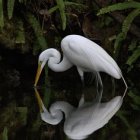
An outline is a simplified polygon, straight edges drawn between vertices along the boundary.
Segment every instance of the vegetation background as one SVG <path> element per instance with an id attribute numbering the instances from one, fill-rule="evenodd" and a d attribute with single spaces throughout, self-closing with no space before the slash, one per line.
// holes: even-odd
<path id="1" fill-rule="evenodd" d="M 41 121 L 38 106 L 34 94 L 33 86 L 37 63 L 38 56 L 41 51 L 50 47 L 56 48 L 61 51 L 60 44 L 62 38 L 67 35 L 72 34 L 80 34 L 94 41 L 104 48 L 117 62 L 121 69 L 128 84 L 129 88 L 122 107 L 106 126 L 92 134 L 88 139 L 109 140 L 136 140 L 140 139 L 140 67 L 140 4 L 139 0 L 136 1 L 130 0 L 67 0 L 0 0 L 0 140 L 59 140 L 65 140 L 67 139 L 63 132 L 63 122 L 56 126 L 49 125 Z M 45 72 L 40 82 L 41 85 L 39 91 L 47 106 L 57 100 L 64 100 L 76 106 L 80 97 L 82 88 L 76 69 L 73 68 L 63 73 L 55 73 L 51 71 L 46 67 Z M 124 89 L 123 82 L 112 79 L 108 76 L 102 74 L 104 87 L 103 101 L 107 101 L 116 95 L 122 95 Z M 86 90 L 86 99 L 89 100 L 94 97 L 93 90 L 93 82 L 91 85 L 87 83 Z M 87 80 L 89 79 L 87 74 Z M 48 77 L 47 79 L 43 77 Z"/>

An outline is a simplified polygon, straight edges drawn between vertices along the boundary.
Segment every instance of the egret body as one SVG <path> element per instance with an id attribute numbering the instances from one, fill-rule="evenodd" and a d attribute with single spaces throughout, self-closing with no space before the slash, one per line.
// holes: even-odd
<path id="1" fill-rule="evenodd" d="M 69 35 L 65 37 L 64 37 L 61 42 L 61 47 L 63 54 L 63 58 L 61 62 L 61 54 L 55 49 L 51 48 L 47 49 L 44 51 L 39 55 L 38 64 L 38 68 L 35 80 L 35 84 L 34 85 L 36 86 L 40 76 L 41 72 L 44 67 L 46 63 L 48 63 L 48 67 L 52 70 L 56 72 L 62 72 L 67 70 L 73 66 L 75 65 L 76 66 L 82 81 L 83 81 L 84 77 L 84 72 L 92 72 L 97 75 L 100 76 L 99 72 L 104 72 L 117 79 L 119 79 L 122 77 L 123 80 L 127 90 L 127 85 L 123 77 L 120 69 L 116 62 L 113 59 L 104 49 L 94 42 L 82 36 L 78 35 Z"/>

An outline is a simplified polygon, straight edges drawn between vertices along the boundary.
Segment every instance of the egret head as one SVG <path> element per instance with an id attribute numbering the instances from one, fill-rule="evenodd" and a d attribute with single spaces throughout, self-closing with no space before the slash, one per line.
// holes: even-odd
<path id="1" fill-rule="evenodd" d="M 49 67 L 54 70 L 56 69 L 56 71 L 58 67 L 56 67 L 56 63 L 57 64 L 60 62 L 61 56 L 59 52 L 55 49 L 51 48 L 47 49 L 40 54 L 39 56 L 38 63 L 38 67 L 36 75 L 35 82 L 34 86 L 36 86 L 38 82 L 40 75 L 42 71 L 42 70 L 47 62 L 48 62 L 48 67 Z M 61 69 L 61 66 L 60 67 Z M 58 70 L 59 72 L 59 69 Z"/>
<path id="2" fill-rule="evenodd" d="M 43 68 L 44 68 L 45 65 L 48 60 L 47 54 L 46 56 L 44 52 L 46 51 L 43 51 L 39 56 L 38 63 L 37 74 L 36 72 L 35 82 L 34 86 L 36 86 L 38 82 L 40 76 Z"/>

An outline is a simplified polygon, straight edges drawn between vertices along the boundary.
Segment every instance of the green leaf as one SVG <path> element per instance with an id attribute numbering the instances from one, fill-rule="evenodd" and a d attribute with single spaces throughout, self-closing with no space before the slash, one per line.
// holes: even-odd
<path id="1" fill-rule="evenodd" d="M 114 53 L 117 57 L 120 49 L 120 45 L 121 43 L 125 38 L 124 32 L 123 34 L 122 32 L 118 34 L 115 41 L 114 46 Z"/>
<path id="2" fill-rule="evenodd" d="M 7 127 L 4 127 L 4 129 L 2 133 L 2 140 L 8 140 L 8 131 Z"/>
<path id="3" fill-rule="evenodd" d="M 9 19 L 11 19 L 13 15 L 14 6 L 15 2 L 15 0 L 8 0 L 7 5 L 8 15 Z"/>
<path id="4" fill-rule="evenodd" d="M 73 2 L 70 2 L 66 1 L 64 2 L 65 6 L 69 6 L 73 5 L 74 6 L 78 6 L 83 8 L 87 7 L 85 5 Z M 58 5 L 56 6 L 55 6 L 49 9 L 48 12 L 50 14 L 54 12 L 58 9 L 59 9 Z"/>
<path id="5" fill-rule="evenodd" d="M 140 9 L 136 9 L 132 11 L 125 19 L 122 25 L 122 31 L 126 37 L 128 30 L 129 30 L 133 20 L 134 20 L 134 18 L 140 14 Z"/>
<path id="6" fill-rule="evenodd" d="M 28 17 L 29 15 L 29 21 L 31 25 L 34 30 L 35 34 L 37 38 L 37 40 L 42 50 L 45 50 L 47 47 L 47 43 L 43 35 L 43 32 L 38 21 L 37 20 L 33 15 L 29 14 Z"/>
<path id="7" fill-rule="evenodd" d="M 131 42 L 131 43 L 128 48 L 129 51 L 133 51 L 137 46 L 137 40 L 135 39 L 134 38 Z"/>
<path id="8" fill-rule="evenodd" d="M 71 5 L 75 6 L 86 7 L 85 5 L 73 2 L 71 2 L 65 1 L 65 2 L 62 0 L 56 0 L 57 5 L 53 7 L 48 10 L 48 13 L 51 14 L 57 10 L 59 9 L 62 23 L 62 29 L 65 30 L 66 26 L 66 19 L 65 6 L 70 6 Z"/>
<path id="9" fill-rule="evenodd" d="M 117 35 L 114 45 L 114 52 L 116 55 L 117 57 L 120 49 L 121 42 L 126 38 L 126 37 L 131 25 L 133 20 L 134 20 L 134 18 L 140 14 L 140 9 L 136 9 L 134 10 L 127 16 L 123 22 L 122 27 L 122 32 Z"/>
<path id="10" fill-rule="evenodd" d="M 140 8 L 140 2 L 130 1 L 127 2 L 119 3 L 105 7 L 105 8 L 100 9 L 98 13 L 96 14 L 99 15 L 104 14 L 110 12 L 118 10 L 122 10 L 130 8 Z"/>
<path id="11" fill-rule="evenodd" d="M 53 7 L 48 10 L 49 15 L 50 14 L 54 12 L 58 9 L 58 6 L 55 6 Z"/>
<path id="12" fill-rule="evenodd" d="M 64 2 L 66 6 L 72 6 L 70 5 L 82 7 L 84 8 L 88 6 L 81 4 L 73 2 L 66 1 Z"/>
<path id="13" fill-rule="evenodd" d="M 62 22 L 62 29 L 65 30 L 66 26 L 66 18 L 65 9 L 65 5 L 63 0 L 56 0 L 57 5 L 59 9 Z"/>
<path id="14" fill-rule="evenodd" d="M 2 0 L 0 0 L 0 27 L 3 28 L 4 24 L 3 9 L 3 4 Z"/>
<path id="15" fill-rule="evenodd" d="M 126 64 L 131 65 L 140 57 L 140 46 L 139 46 L 128 59 L 126 63 Z"/>

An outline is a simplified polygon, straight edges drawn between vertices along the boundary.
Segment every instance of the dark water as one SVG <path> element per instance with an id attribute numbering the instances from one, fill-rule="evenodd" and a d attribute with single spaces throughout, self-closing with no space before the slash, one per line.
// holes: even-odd
<path id="1" fill-rule="evenodd" d="M 37 56 L 33 56 L 31 53 L 27 54 L 23 54 L 18 51 L 10 51 L 6 49 L 1 48 L 0 51 L 0 139 L 5 140 L 3 136 L 8 137 L 8 140 L 55 140 L 62 139 L 60 140 L 65 140 L 67 139 L 63 131 L 63 127 L 64 119 L 58 126 L 54 126 L 44 123 L 40 118 L 39 108 L 36 99 L 33 86 L 34 82 L 35 75 L 37 67 Z M 86 93 L 85 97 L 87 101 L 92 101 L 95 97 L 95 86 L 94 79 L 92 83 L 86 83 L 84 89 L 83 87 L 75 67 L 65 72 L 61 73 L 56 73 L 49 70 L 49 77 L 48 77 L 49 84 L 44 84 L 45 78 L 45 72 L 42 73 L 41 78 L 39 82 L 38 90 L 41 96 L 44 101 L 45 105 L 49 107 L 53 102 L 58 101 L 66 101 L 75 106 L 77 106 L 82 93 Z M 132 129 L 128 129 L 127 124 L 125 124 L 125 120 L 121 121 L 118 117 L 113 117 L 108 126 L 108 124 L 103 128 L 97 131 L 88 138 L 89 140 L 96 139 L 108 139 L 121 140 L 119 139 L 127 140 L 129 134 L 124 134 L 125 132 L 120 131 L 120 127 L 123 130 L 127 129 L 133 133 L 137 133 Z M 105 74 L 101 74 L 103 80 L 104 86 L 104 91 L 102 100 L 107 101 L 116 95 L 122 95 L 125 88 L 122 81 L 115 80 L 116 89 L 115 93 L 112 93 L 112 82 L 110 76 L 106 76 Z M 138 118 L 138 116 L 133 115 L 138 113 L 135 110 L 130 119 L 129 120 Z M 90 81 L 88 73 L 86 76 L 86 81 Z M 127 102 L 126 100 L 122 108 L 124 110 Z"/>
<path id="2" fill-rule="evenodd" d="M 33 140 L 31 139 L 37 140 L 42 139 L 40 140 L 47 139 L 59 139 L 57 138 L 63 139 L 65 138 L 63 134 L 63 122 L 59 125 L 55 127 L 55 126 L 48 125 L 42 121 L 41 122 L 40 115 L 38 105 L 35 97 L 33 85 L 36 71 L 37 67 L 37 60 L 38 58 L 30 54 L 23 54 L 18 51 L 14 51 L 1 48 L 0 53 L 0 130 L 1 134 L 0 135 L 0 139 L 2 139 L 4 134 L 11 140 L 17 140 L 21 139 L 26 140 L 24 139 Z M 62 73 L 57 74 L 52 72 L 49 72 L 51 76 L 50 80 L 52 84 L 51 85 L 42 85 L 44 80 L 44 71 L 42 74 L 39 83 L 38 89 L 42 98 L 44 98 L 44 104 L 48 105 L 57 100 L 68 100 L 77 106 L 77 102 L 80 95 L 77 94 L 77 99 L 73 97 L 75 97 L 75 93 L 77 93 L 77 86 L 81 87 L 81 84 L 76 85 L 78 77 L 70 76 L 69 73 L 77 73 L 73 69 L 69 72 L 64 74 Z M 74 77 L 76 81 L 71 82 Z M 65 75 L 68 75 L 68 81 Z M 73 87 L 72 90 L 68 87 Z"/>

